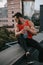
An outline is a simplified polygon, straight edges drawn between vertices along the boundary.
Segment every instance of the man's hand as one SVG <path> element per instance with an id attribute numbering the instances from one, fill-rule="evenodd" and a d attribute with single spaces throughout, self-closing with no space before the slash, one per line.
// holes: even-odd
<path id="1" fill-rule="evenodd" d="M 24 34 L 24 29 L 23 29 L 19 32 L 22 34 Z"/>
<path id="2" fill-rule="evenodd" d="M 38 34 L 37 33 L 37 32 L 36 28 L 32 26 L 33 27 L 26 26 L 25 25 L 24 30 L 26 30 L 33 34 L 34 35 Z"/>
<path id="3" fill-rule="evenodd" d="M 24 30 L 27 30 L 27 27 L 29 26 L 24 26 Z"/>
<path id="4" fill-rule="evenodd" d="M 25 26 L 24 29 L 25 30 L 29 31 L 27 30 L 29 30 L 29 26 Z"/>

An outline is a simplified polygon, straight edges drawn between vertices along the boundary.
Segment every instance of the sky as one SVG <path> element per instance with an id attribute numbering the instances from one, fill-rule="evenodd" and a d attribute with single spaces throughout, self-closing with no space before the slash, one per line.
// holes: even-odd
<path id="1" fill-rule="evenodd" d="M 43 4 L 43 0 L 35 0 L 35 5 L 34 9 L 36 10 L 40 10 L 40 5 Z M 0 7 L 4 7 L 4 4 L 8 1 L 6 0 L 0 0 Z"/>
<path id="2" fill-rule="evenodd" d="M 43 5 L 43 0 L 35 0 L 35 10 L 40 10 L 40 5 Z"/>
<path id="3" fill-rule="evenodd" d="M 7 1 L 8 0 L 0 0 L 0 8 L 3 7 L 4 7 L 4 6 Z"/>

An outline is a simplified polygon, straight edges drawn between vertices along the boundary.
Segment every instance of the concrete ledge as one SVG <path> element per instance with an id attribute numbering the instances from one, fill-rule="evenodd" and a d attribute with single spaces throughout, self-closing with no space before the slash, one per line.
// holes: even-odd
<path id="1" fill-rule="evenodd" d="M 39 43 L 42 41 L 43 41 L 43 32 L 38 33 L 37 35 L 33 36 L 33 39 Z"/>
<path id="2" fill-rule="evenodd" d="M 20 44 L 15 44 L 15 45 L 1 52 L 0 53 L 0 65 L 11 65 L 15 62 L 25 54 L 24 50 L 18 45 Z"/>

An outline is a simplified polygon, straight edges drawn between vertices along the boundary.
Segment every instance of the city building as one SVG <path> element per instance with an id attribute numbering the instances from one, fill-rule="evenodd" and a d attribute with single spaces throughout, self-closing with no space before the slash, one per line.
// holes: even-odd
<path id="1" fill-rule="evenodd" d="M 5 3 L 5 8 L 4 6 L 1 10 L 0 8 L 0 27 L 3 26 L 4 26 L 10 30 L 14 30 L 14 24 L 15 24 L 13 16 L 16 12 L 20 12 L 25 16 L 27 16 L 30 17 L 27 15 L 31 15 L 29 16 L 31 17 L 34 11 L 34 0 L 7 0 L 7 6 Z M 31 2 L 31 3 L 30 4 L 30 2 Z M 29 11 L 29 9 L 30 9 L 30 10 Z"/>
<path id="2" fill-rule="evenodd" d="M 8 21 L 8 14 L 7 16 L 8 12 L 7 7 L 4 7 L 0 8 L 0 27 L 4 26 L 4 24 L 5 26 Z"/>

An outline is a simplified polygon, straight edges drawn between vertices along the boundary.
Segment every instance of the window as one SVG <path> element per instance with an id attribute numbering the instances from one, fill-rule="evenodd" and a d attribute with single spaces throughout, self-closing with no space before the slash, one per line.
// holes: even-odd
<path id="1" fill-rule="evenodd" d="M 0 10 L 0 18 L 7 18 L 8 17 L 8 13 L 7 4 L 7 0 L 5 0 L 4 4 L 5 3 L 3 6 L 3 0 L 2 1 L 1 3 L 0 1 L 0 5 L 2 2 L 2 6 L 0 6 L 1 7 Z"/>
<path id="2" fill-rule="evenodd" d="M 4 25 L 5 28 L 14 28 L 14 24 L 10 25 Z"/>
<path id="3" fill-rule="evenodd" d="M 8 22 L 8 20 L 0 20 L 0 22 Z"/>
<path id="4" fill-rule="evenodd" d="M 14 20 L 11 21 L 14 22 Z"/>
<path id="5" fill-rule="evenodd" d="M 32 1 L 26 0 L 28 1 L 24 0 L 23 3 L 23 10 L 24 16 L 26 16 L 31 17 L 34 11 L 34 1 Z"/>
<path id="6" fill-rule="evenodd" d="M 14 14 L 14 11 L 12 11 L 12 14 Z"/>

